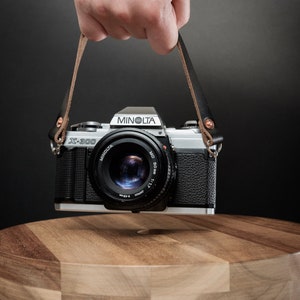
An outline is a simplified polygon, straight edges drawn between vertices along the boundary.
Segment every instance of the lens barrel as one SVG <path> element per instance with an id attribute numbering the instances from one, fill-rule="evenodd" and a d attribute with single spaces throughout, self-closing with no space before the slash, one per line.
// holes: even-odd
<path id="1" fill-rule="evenodd" d="M 91 153 L 89 165 L 89 177 L 93 187 L 97 194 L 102 198 L 107 209 L 112 209 L 138 211 L 145 210 L 162 210 L 166 207 L 167 203 L 166 197 L 175 179 L 175 168 L 169 145 L 167 139 L 162 142 L 151 134 L 143 130 L 134 128 L 124 128 L 112 131 L 103 137 L 97 144 Z"/>

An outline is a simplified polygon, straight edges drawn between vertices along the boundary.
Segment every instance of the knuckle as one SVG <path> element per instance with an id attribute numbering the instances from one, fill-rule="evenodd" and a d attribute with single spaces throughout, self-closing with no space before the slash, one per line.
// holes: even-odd
<path id="1" fill-rule="evenodd" d="M 109 9 L 105 6 L 103 5 L 101 1 L 99 1 L 95 3 L 95 7 L 94 8 L 95 14 L 101 18 L 106 17 L 109 13 Z"/>
<path id="2" fill-rule="evenodd" d="M 121 24 L 129 24 L 131 22 L 131 18 L 128 12 L 126 11 L 120 10 L 122 11 L 117 11 L 115 14 L 116 18 L 118 19 Z"/>

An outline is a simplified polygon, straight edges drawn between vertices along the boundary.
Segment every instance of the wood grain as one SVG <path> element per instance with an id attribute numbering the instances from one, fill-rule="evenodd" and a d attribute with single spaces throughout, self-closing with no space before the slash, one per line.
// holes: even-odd
<path id="1" fill-rule="evenodd" d="M 263 218 L 231 215 L 187 216 L 174 216 L 151 214 L 103 214 L 50 220 L 25 224 L 13 227 L 0 231 L 0 299 L 141 299 L 296 299 L 300 299 L 300 224 Z"/>

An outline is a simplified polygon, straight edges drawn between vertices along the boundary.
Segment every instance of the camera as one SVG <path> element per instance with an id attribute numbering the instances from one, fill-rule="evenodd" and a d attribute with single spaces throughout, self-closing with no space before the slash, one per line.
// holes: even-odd
<path id="1" fill-rule="evenodd" d="M 65 141 L 56 157 L 55 202 L 55 210 L 68 211 L 105 212 L 143 212 L 185 214 L 214 214 L 216 203 L 216 157 L 211 156 L 204 143 L 196 121 L 187 121 L 180 129 L 166 127 L 154 107 L 127 107 L 114 115 L 110 123 L 102 123 L 91 121 L 74 124 L 66 133 Z"/>

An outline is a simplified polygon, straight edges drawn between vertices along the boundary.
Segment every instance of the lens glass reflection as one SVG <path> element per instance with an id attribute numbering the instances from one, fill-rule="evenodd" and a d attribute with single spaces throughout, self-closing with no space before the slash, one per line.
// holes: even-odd
<path id="1" fill-rule="evenodd" d="M 110 174 L 112 181 L 118 186 L 123 189 L 127 190 L 136 189 L 140 187 L 144 184 L 147 179 L 149 175 L 149 164 L 147 160 L 141 155 L 133 154 L 124 154 L 115 158 L 111 161 Z"/>

